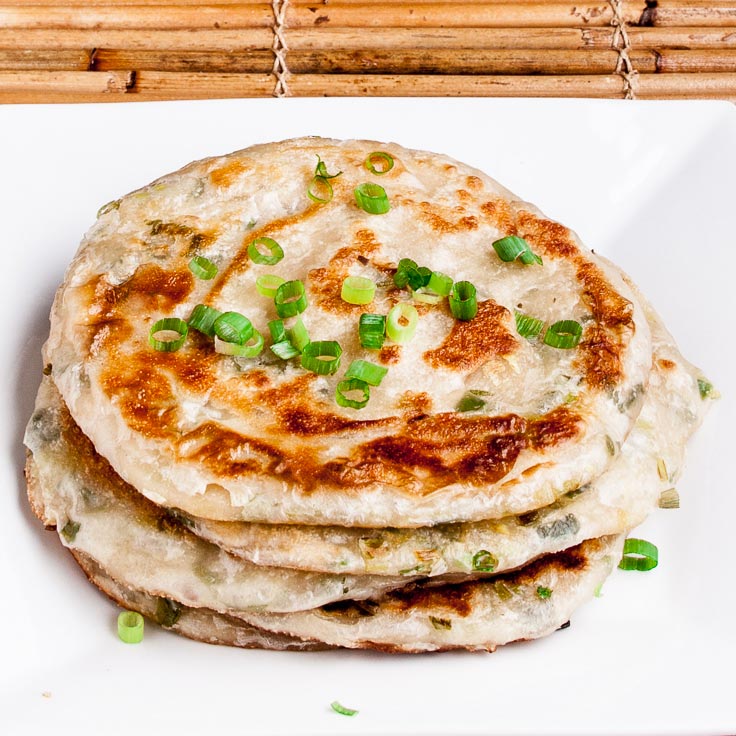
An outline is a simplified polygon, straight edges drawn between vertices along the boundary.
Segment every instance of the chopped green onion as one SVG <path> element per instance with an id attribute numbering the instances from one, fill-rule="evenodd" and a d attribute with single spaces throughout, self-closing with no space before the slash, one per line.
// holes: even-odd
<path id="1" fill-rule="evenodd" d="M 385 341 L 386 321 L 386 317 L 382 315 L 366 313 L 361 315 L 359 325 L 359 334 L 361 346 L 368 349 L 380 349 Z"/>
<path id="2" fill-rule="evenodd" d="M 348 303 L 358 305 L 363 305 L 371 303 L 374 299 L 376 288 L 376 284 L 369 278 L 357 276 L 348 276 L 343 282 L 341 292 L 341 298 Z"/>
<path id="3" fill-rule="evenodd" d="M 77 534 L 81 528 L 81 524 L 79 522 L 75 522 L 71 520 L 68 520 L 64 527 L 61 530 L 61 534 L 68 543 L 70 544 L 74 542 Z"/>
<path id="4" fill-rule="evenodd" d="M 335 396 L 336 401 L 340 406 L 360 409 L 367 405 L 370 398 L 370 388 L 366 381 L 356 378 L 348 378 L 341 381 L 337 384 Z M 360 398 L 350 398 L 354 392 L 360 392 Z"/>
<path id="5" fill-rule="evenodd" d="M 452 630 L 452 620 L 433 616 L 429 616 L 430 621 L 435 629 L 440 630 Z"/>
<path id="6" fill-rule="evenodd" d="M 496 557 L 486 550 L 480 550 L 472 557 L 472 568 L 474 571 L 485 572 L 493 572 L 498 565 L 498 560 Z"/>
<path id="7" fill-rule="evenodd" d="M 661 493 L 658 504 L 660 508 L 667 509 L 680 508 L 680 499 L 678 491 L 674 488 L 665 490 Z"/>
<path id="8" fill-rule="evenodd" d="M 290 359 L 299 355 L 300 351 L 288 340 L 284 340 L 275 343 L 270 346 L 271 351 L 280 358 L 284 360 Z"/>
<path id="9" fill-rule="evenodd" d="M 645 540 L 633 538 L 625 539 L 622 558 L 618 566 L 620 569 L 629 570 L 647 571 L 652 569 L 658 565 L 658 550 L 655 545 Z"/>
<path id="10" fill-rule="evenodd" d="M 120 199 L 111 201 L 101 206 L 98 211 L 96 217 L 98 218 L 114 210 L 119 209 L 121 201 Z"/>
<path id="11" fill-rule="evenodd" d="M 596 587 L 594 591 L 594 596 L 597 598 L 603 597 L 602 596 L 603 581 L 596 586 Z"/>
<path id="12" fill-rule="evenodd" d="M 434 305 L 440 302 L 443 296 L 430 291 L 428 287 L 420 287 L 420 288 L 412 291 L 412 298 L 416 301 L 422 303 L 430 304 Z"/>
<path id="13" fill-rule="evenodd" d="M 262 352 L 264 345 L 264 339 L 261 333 L 254 329 L 251 336 L 247 342 L 240 344 L 233 342 L 224 341 L 215 335 L 214 343 L 216 352 L 221 354 L 249 358 L 255 357 Z"/>
<path id="14" fill-rule="evenodd" d="M 188 265 L 191 272 L 197 277 L 203 280 L 210 280 L 217 275 L 218 269 L 214 263 L 208 259 L 202 256 L 194 256 L 190 261 Z"/>
<path id="15" fill-rule="evenodd" d="M 210 337 L 214 337 L 214 322 L 223 314 L 217 310 L 203 304 L 197 304 L 194 308 L 188 322 L 188 326 Z"/>
<path id="16" fill-rule="evenodd" d="M 486 403 L 483 399 L 469 392 L 467 393 L 461 398 L 456 407 L 456 411 L 461 412 L 475 411 L 484 407 Z"/>
<path id="17" fill-rule="evenodd" d="M 537 596 L 541 599 L 548 599 L 552 596 L 552 591 L 550 588 L 542 586 L 538 586 L 536 590 Z"/>
<path id="18" fill-rule="evenodd" d="M 552 347 L 563 349 L 570 349 L 575 347 L 579 344 L 583 330 L 581 324 L 574 320 L 564 320 L 553 323 L 547 330 L 544 337 L 544 343 Z"/>
<path id="19" fill-rule="evenodd" d="M 223 341 L 242 345 L 250 339 L 254 330 L 253 326 L 249 319 L 240 313 L 231 311 L 222 313 L 213 324 L 215 335 Z"/>
<path id="20" fill-rule="evenodd" d="M 118 615 L 117 622 L 118 637 L 125 643 L 134 644 L 139 643 L 143 640 L 144 632 L 144 618 L 140 613 L 131 611 L 123 611 Z"/>
<path id="21" fill-rule="evenodd" d="M 516 328 L 519 335 L 525 338 L 534 338 L 540 333 L 544 325 L 544 321 L 521 313 L 515 310 L 514 315 L 515 316 Z"/>
<path id="22" fill-rule="evenodd" d="M 703 378 L 698 378 L 697 383 L 701 399 L 705 399 L 712 395 L 713 398 L 717 398 L 714 391 L 714 387 L 712 383 L 707 380 Z"/>
<path id="23" fill-rule="evenodd" d="M 169 628 L 175 625 L 181 616 L 182 610 L 181 604 L 173 600 L 163 597 L 158 597 L 154 617 L 157 623 L 164 627 Z"/>
<path id="24" fill-rule="evenodd" d="M 312 179 L 307 189 L 307 195 L 314 201 L 320 203 L 327 203 L 331 201 L 334 195 L 333 187 L 325 176 L 315 175 Z"/>
<path id="25" fill-rule="evenodd" d="M 476 289 L 474 285 L 467 281 L 460 281 L 454 283 L 449 299 L 449 303 L 452 314 L 457 320 L 467 321 L 476 316 L 478 310 L 476 293 Z"/>
<path id="26" fill-rule="evenodd" d="M 364 161 L 364 167 L 371 173 L 375 175 L 383 175 L 392 169 L 394 165 L 394 159 L 388 153 L 381 151 L 377 151 L 369 154 Z"/>
<path id="27" fill-rule="evenodd" d="M 308 332 L 303 322 L 300 317 L 297 317 L 293 327 L 287 330 L 287 337 L 294 347 L 301 353 L 310 340 Z"/>
<path id="28" fill-rule="evenodd" d="M 335 178 L 341 175 L 341 171 L 334 174 L 329 174 L 327 171 L 326 165 L 319 155 L 317 155 L 318 161 L 317 165 L 315 169 L 315 176 L 319 176 L 325 179 L 330 179 Z"/>
<path id="29" fill-rule="evenodd" d="M 251 260 L 258 265 L 275 265 L 284 258 L 284 252 L 280 245 L 272 238 L 263 236 L 255 239 L 248 246 L 247 252 Z M 267 253 L 262 252 L 259 247 L 265 248 Z"/>
<path id="30" fill-rule="evenodd" d="M 354 189 L 354 194 L 356 202 L 361 209 L 371 214 L 386 214 L 390 209 L 390 204 L 386 193 L 383 187 L 373 183 L 367 182 L 360 185 Z"/>
<path id="31" fill-rule="evenodd" d="M 307 306 L 307 299 L 304 285 L 301 280 L 292 280 L 284 283 L 278 287 L 274 301 L 277 313 L 282 318 L 295 316 L 303 312 Z"/>
<path id="32" fill-rule="evenodd" d="M 275 343 L 281 342 L 288 339 L 288 337 L 285 325 L 283 320 L 273 320 L 268 323 L 268 326 L 272 340 Z"/>
<path id="33" fill-rule="evenodd" d="M 415 307 L 410 304 L 404 302 L 400 302 L 393 307 L 389 312 L 386 319 L 386 333 L 391 340 L 398 343 L 405 343 L 412 339 L 418 324 L 418 313 Z"/>
<path id="34" fill-rule="evenodd" d="M 334 374 L 338 369 L 340 364 L 340 358 L 342 350 L 339 344 L 335 341 L 317 341 L 311 342 L 305 346 L 302 352 L 301 363 L 304 368 L 320 375 Z"/>
<path id="35" fill-rule="evenodd" d="M 259 293 L 263 296 L 274 298 L 278 288 L 281 284 L 285 283 L 285 279 L 273 274 L 265 274 L 259 276 L 256 280 L 256 287 Z"/>
<path id="36" fill-rule="evenodd" d="M 496 241 L 491 244 L 501 260 L 505 262 L 510 262 L 518 259 L 527 266 L 535 263 L 542 265 L 542 259 L 532 251 L 530 245 L 525 239 L 515 236 L 507 236 Z"/>
<path id="37" fill-rule="evenodd" d="M 411 272 L 418 271 L 418 265 L 411 259 L 405 258 L 400 260 L 397 266 L 397 270 L 393 277 L 395 285 L 399 288 L 404 288 L 409 282 L 409 275 Z M 419 283 L 416 288 L 420 288 L 423 284 Z"/>
<path id="38" fill-rule="evenodd" d="M 331 704 L 332 710 L 341 715 L 350 716 L 355 716 L 359 711 L 342 706 L 339 702 L 335 701 Z"/>
<path id="39" fill-rule="evenodd" d="M 437 271 L 433 271 L 427 284 L 427 288 L 439 295 L 443 297 L 449 296 L 451 292 L 453 283 L 453 279 L 442 273 Z"/>
<path id="40" fill-rule="evenodd" d="M 357 378 L 373 386 L 379 386 L 388 371 L 385 367 L 377 365 L 368 361 L 358 359 L 353 361 L 346 372 L 345 378 Z"/>
<path id="41" fill-rule="evenodd" d="M 188 332 L 188 327 L 186 322 L 178 318 L 164 318 L 155 322 L 152 326 L 149 333 L 149 343 L 155 350 L 163 352 L 173 352 L 179 350 L 183 345 L 186 339 Z"/>

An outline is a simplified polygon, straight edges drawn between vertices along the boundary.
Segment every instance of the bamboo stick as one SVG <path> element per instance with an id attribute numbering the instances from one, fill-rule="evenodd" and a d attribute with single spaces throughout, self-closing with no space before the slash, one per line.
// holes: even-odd
<path id="1" fill-rule="evenodd" d="M 91 54 L 83 50 L 50 49 L 44 50 L 5 49 L 0 49 L 0 71 L 8 70 L 65 71 L 81 71 L 90 69 Z"/>
<path id="2" fill-rule="evenodd" d="M 688 92 L 694 95 L 711 95 L 719 97 L 729 97 L 736 96 L 736 73 L 707 74 L 703 73 L 684 74 L 675 73 L 667 74 L 640 74 L 638 80 L 637 96 L 643 99 L 677 95 Z"/>
<path id="3" fill-rule="evenodd" d="M 136 75 L 133 71 L 119 72 L 104 72 L 100 73 L 69 71 L 0 71 L 0 90 L 4 93 L 16 93 L 21 95 L 25 93 L 84 94 L 116 95 L 126 93 L 134 86 Z"/>

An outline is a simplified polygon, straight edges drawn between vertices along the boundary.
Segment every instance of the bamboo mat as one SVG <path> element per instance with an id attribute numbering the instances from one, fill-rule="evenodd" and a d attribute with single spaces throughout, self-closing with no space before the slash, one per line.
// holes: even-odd
<path id="1" fill-rule="evenodd" d="M 0 102 L 85 102 L 279 96 L 451 96 L 736 99 L 736 1 L 711 3 L 700 0 L 616 0 L 585 4 L 538 0 L 527 2 L 460 0 L 430 2 L 334 0 L 302 1 L 211 0 L 207 5 L 191 0 L 90 0 L 74 3 L 45 0 L 0 0 Z"/>

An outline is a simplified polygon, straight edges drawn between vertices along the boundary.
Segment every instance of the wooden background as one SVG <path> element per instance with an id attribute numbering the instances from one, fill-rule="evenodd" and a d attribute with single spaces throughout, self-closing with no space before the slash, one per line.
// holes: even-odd
<path id="1" fill-rule="evenodd" d="M 372 3 L 353 0 L 292 1 L 286 4 L 283 33 L 287 46 L 288 94 L 295 96 L 350 95 L 624 97 L 628 86 L 618 68 L 619 54 L 615 47 L 613 2 L 577 4 L 544 0 L 526 2 L 461 0 L 421 3 L 392 0 Z M 119 101 L 270 96 L 275 93 L 274 58 L 274 9 L 272 4 L 250 0 L 213 0 L 205 5 L 193 0 L 96 0 L 72 3 L 44 0 L 0 0 L 0 102 L 48 102 Z M 736 1 L 711 3 L 696 0 L 625 0 L 619 4 L 630 42 L 629 58 L 636 72 L 632 85 L 636 98 L 712 98 L 736 100 Z"/>

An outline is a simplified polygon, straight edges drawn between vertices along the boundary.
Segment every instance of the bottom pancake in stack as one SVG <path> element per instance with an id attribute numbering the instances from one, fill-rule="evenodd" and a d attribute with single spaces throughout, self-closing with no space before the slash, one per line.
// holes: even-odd
<path id="1" fill-rule="evenodd" d="M 702 420 L 705 404 L 699 388 L 697 371 L 682 358 L 654 314 L 648 314 L 653 334 L 653 365 L 647 397 L 637 421 L 624 446 L 609 448 L 617 456 L 609 471 L 546 507 L 513 517 L 408 529 L 378 529 L 211 521 L 155 505 L 120 478 L 74 422 L 51 378 L 44 377 L 26 436 L 28 492 L 34 511 L 48 528 L 54 528 L 92 581 L 118 603 L 192 638 L 213 643 L 276 649 L 363 648 L 413 652 L 460 648 L 492 651 L 504 643 L 543 636 L 563 626 L 579 606 L 589 600 L 619 561 L 626 532 L 646 518 L 680 473 L 686 440 Z"/>

